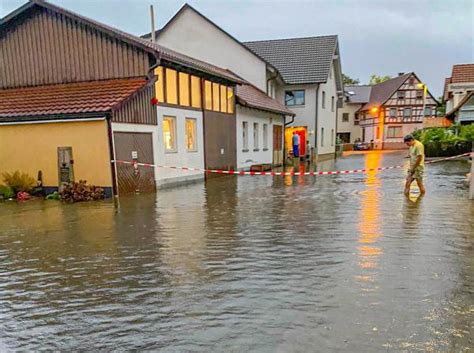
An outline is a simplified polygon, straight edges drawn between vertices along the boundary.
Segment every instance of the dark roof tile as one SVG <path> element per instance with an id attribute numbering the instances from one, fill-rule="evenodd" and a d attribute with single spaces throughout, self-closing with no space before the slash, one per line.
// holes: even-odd
<path id="1" fill-rule="evenodd" d="M 276 114 L 294 116 L 295 114 L 285 106 L 278 102 L 267 95 L 262 91 L 250 84 L 244 84 L 236 87 L 236 91 L 237 97 L 237 101 L 240 105 L 260 110 L 276 113 Z"/>

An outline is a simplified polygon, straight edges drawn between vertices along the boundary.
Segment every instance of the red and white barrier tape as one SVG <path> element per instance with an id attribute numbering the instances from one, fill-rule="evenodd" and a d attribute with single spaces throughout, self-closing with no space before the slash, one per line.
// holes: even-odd
<path id="1" fill-rule="evenodd" d="M 111 163 L 126 164 L 134 166 L 139 166 L 157 168 L 171 169 L 175 170 L 192 171 L 207 173 L 234 175 L 247 175 L 258 176 L 262 175 L 267 176 L 308 176 L 331 175 L 362 173 L 395 169 L 399 169 L 405 166 L 401 165 L 386 167 L 371 168 L 348 170 L 328 171 L 323 171 L 297 172 L 293 171 L 285 172 L 279 172 L 271 171 L 265 172 L 229 170 L 222 170 L 204 169 L 188 167 L 181 167 L 141 163 L 132 161 L 114 160 Z M 455 159 L 462 157 L 468 156 L 472 153 L 467 153 L 455 156 L 443 158 L 425 162 L 425 164 L 431 164 L 443 161 Z"/>

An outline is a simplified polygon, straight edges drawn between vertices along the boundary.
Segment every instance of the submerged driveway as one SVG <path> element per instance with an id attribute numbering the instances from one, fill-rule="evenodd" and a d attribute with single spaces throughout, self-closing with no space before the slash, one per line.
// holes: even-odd
<path id="1" fill-rule="evenodd" d="M 470 167 L 466 161 L 450 161 L 426 166 L 427 195 L 423 198 L 403 196 L 404 175 L 401 170 L 321 177 L 279 177 L 255 176 L 214 178 L 205 183 L 161 191 L 156 194 L 120 198 L 119 203 L 105 202 L 66 205 L 55 201 L 0 204 L 0 347 L 28 350 L 47 349 L 144 349 L 168 351 L 234 352 L 293 352 L 324 351 L 339 352 L 466 351 L 473 346 L 474 302 L 474 203 L 467 199 L 468 189 L 466 177 Z M 366 168 L 395 165 L 405 162 L 404 152 L 371 152 L 351 155 L 322 165 L 323 170 Z"/>

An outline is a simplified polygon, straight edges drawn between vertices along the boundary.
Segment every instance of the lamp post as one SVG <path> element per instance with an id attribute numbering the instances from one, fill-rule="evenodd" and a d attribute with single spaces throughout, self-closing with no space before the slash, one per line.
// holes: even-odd
<path id="1" fill-rule="evenodd" d="M 423 102 L 421 115 L 422 119 L 422 123 L 425 115 L 426 98 L 427 92 L 427 85 L 423 83 L 419 83 L 418 86 L 418 87 L 423 89 Z"/>

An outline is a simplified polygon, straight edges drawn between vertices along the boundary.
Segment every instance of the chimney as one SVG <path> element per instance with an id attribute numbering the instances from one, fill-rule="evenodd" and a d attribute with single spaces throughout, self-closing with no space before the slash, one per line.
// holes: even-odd
<path id="1" fill-rule="evenodd" d="M 151 42 L 155 43 L 155 27 L 154 10 L 153 5 L 150 5 L 150 9 L 151 25 L 151 39 L 150 37 Z"/>
<path id="2" fill-rule="evenodd" d="M 405 74 L 404 72 L 399 72 L 398 75 L 399 77 Z"/>

